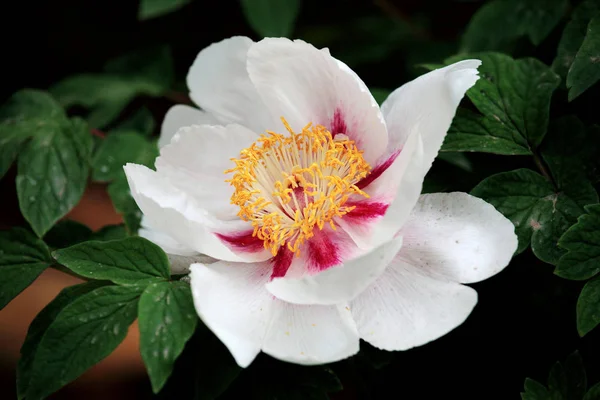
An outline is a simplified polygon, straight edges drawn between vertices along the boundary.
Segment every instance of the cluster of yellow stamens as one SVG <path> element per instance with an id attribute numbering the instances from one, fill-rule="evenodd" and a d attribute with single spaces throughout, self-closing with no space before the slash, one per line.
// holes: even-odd
<path id="1" fill-rule="evenodd" d="M 355 207 L 344 206 L 350 195 L 357 194 L 367 197 L 355 184 L 369 173 L 371 168 L 353 142 L 344 135 L 336 135 L 335 139 L 324 126 L 309 124 L 296 134 L 282 117 L 289 136 L 268 131 L 249 147 L 241 151 L 240 158 L 232 159 L 236 166 L 224 173 L 234 173 L 232 179 L 227 180 L 235 189 L 230 202 L 241 207 L 238 215 L 241 219 L 251 222 L 254 229 L 253 235 L 264 241 L 264 246 L 275 256 L 280 247 L 285 246 L 298 256 L 300 246 L 314 235 L 315 226 L 322 230 L 327 222 L 335 230 L 334 217 L 342 217 Z"/>

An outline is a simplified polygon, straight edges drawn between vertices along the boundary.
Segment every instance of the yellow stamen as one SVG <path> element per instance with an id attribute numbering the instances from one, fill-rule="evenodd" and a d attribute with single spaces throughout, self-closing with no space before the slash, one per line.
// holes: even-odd
<path id="1" fill-rule="evenodd" d="M 238 216 L 245 221 L 250 221 L 254 229 L 253 235 L 264 241 L 264 245 L 274 256 L 282 245 L 299 256 L 301 245 L 313 236 L 315 226 L 322 230 L 327 223 L 335 230 L 334 217 L 342 217 L 354 208 L 344 205 L 352 193 L 369 198 L 367 194 L 357 187 L 356 183 L 369 174 L 371 168 L 353 142 L 344 135 L 334 138 L 324 126 L 307 124 L 300 133 L 295 133 L 284 118 L 281 118 L 290 136 L 268 131 L 249 147 L 241 151 L 240 158 L 232 159 L 236 166 L 224 172 L 234 174 L 228 181 L 235 189 L 230 203 L 240 206 Z"/>

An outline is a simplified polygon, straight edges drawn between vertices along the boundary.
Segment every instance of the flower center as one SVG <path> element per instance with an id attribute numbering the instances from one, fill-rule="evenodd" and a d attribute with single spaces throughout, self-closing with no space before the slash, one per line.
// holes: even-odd
<path id="1" fill-rule="evenodd" d="M 334 137 L 324 126 L 308 124 L 300 133 L 294 133 L 288 123 L 281 118 L 290 135 L 284 135 L 269 131 L 249 147 L 241 151 L 240 158 L 232 159 L 236 166 L 224 173 L 234 173 L 232 179 L 227 180 L 235 189 L 230 203 L 240 206 L 238 216 L 243 220 L 251 222 L 254 229 L 253 235 L 264 241 L 264 245 L 274 256 L 283 245 L 298 256 L 301 244 L 313 236 L 315 226 L 322 230 L 327 223 L 335 230 L 334 217 L 342 217 L 356 207 L 344 205 L 352 194 L 358 194 L 368 198 L 369 196 L 355 185 L 370 172 L 371 167 L 363 158 L 362 153 L 347 136 L 339 134 Z"/>

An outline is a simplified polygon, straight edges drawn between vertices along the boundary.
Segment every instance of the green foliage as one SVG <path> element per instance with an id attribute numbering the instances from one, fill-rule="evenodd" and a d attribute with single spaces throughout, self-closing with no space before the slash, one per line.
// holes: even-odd
<path id="1" fill-rule="evenodd" d="M 129 326 L 135 320 L 139 296 L 143 289 L 138 286 L 102 286 L 80 296 L 62 308 L 46 329 L 37 346 L 29 374 L 29 382 L 24 396 L 29 400 L 42 399 L 78 377 L 89 368 L 110 354 L 125 338 Z"/>
<path id="2" fill-rule="evenodd" d="M 0 110 L 0 135 L 3 149 L 0 153 L 0 175 L 4 174 L 18 153 L 18 172 L 16 181 L 19 204 L 22 214 L 39 237 L 43 236 L 54 223 L 74 207 L 82 196 L 87 181 L 92 142 L 86 124 L 78 119 L 69 119 L 57 103 L 47 94 L 41 91 L 25 89 L 14 94 Z"/>
<path id="3" fill-rule="evenodd" d="M 580 217 L 577 224 L 573 225 L 560 239 L 559 245 L 568 251 L 560 260 L 555 272 L 559 276 L 569 279 L 584 280 L 592 277 L 600 272 L 600 205 L 597 204 L 586 207 L 587 213 Z"/>
<path id="4" fill-rule="evenodd" d="M 141 237 L 131 237 L 126 239 L 103 242 L 97 241 L 90 241 L 78 244 L 65 249 L 55 251 L 53 255 L 57 261 L 79 275 L 88 278 L 106 280 L 123 285 L 141 285 L 165 279 L 169 279 L 170 275 L 168 259 L 162 249 L 153 243 Z"/>
<path id="5" fill-rule="evenodd" d="M 600 277 L 596 277 L 586 283 L 582 290 L 577 303 L 577 328 L 580 335 L 584 336 L 597 326 L 600 322 Z"/>
<path id="6" fill-rule="evenodd" d="M 141 0 L 138 11 L 138 20 L 145 20 L 155 18 L 170 13 L 179 9 L 192 1 L 190 0 Z"/>
<path id="7" fill-rule="evenodd" d="M 585 0 L 579 4 L 572 14 L 570 20 L 563 31 L 562 36 L 557 49 L 557 55 L 553 62 L 552 67 L 561 77 L 566 78 L 569 70 L 584 40 L 590 20 L 600 12 L 600 0 Z"/>
<path id="8" fill-rule="evenodd" d="M 263 37 L 289 37 L 293 33 L 295 22 L 300 10 L 301 4 L 301 0 L 240 0 L 241 7 L 249 24 L 256 33 Z"/>
<path id="9" fill-rule="evenodd" d="M 116 119 L 125 107 L 138 95 L 159 96 L 165 93 L 173 83 L 173 63 L 170 50 L 166 45 L 154 48 L 143 49 L 107 62 L 103 73 L 90 73 L 77 75 L 69 77 L 50 88 L 50 91 L 63 107 L 81 106 L 90 110 L 86 120 L 93 128 L 104 128 Z"/>
<path id="10" fill-rule="evenodd" d="M 0 231 L 0 310 L 6 306 L 10 301 L 26 288 L 48 267 L 53 263 L 48 248 L 43 242 L 28 231 L 20 228 L 14 228 L 8 231 Z"/>
<path id="11" fill-rule="evenodd" d="M 140 298 L 139 309 L 140 351 L 148 372 L 154 393 L 158 393 L 162 388 L 171 374 L 175 361 L 183 350 L 186 343 L 195 331 L 198 320 L 194 307 L 190 288 L 188 283 L 180 282 L 162 282 L 150 284 Z"/>
<path id="12" fill-rule="evenodd" d="M 540 61 L 530 58 L 515 60 L 506 55 L 498 53 L 481 53 L 449 58 L 445 63 L 449 64 L 464 59 L 476 58 L 481 60 L 482 64 L 479 69 L 480 80 L 466 94 L 483 117 L 476 118 L 472 115 L 460 114 L 449 132 L 448 137 L 452 144 L 452 151 L 488 151 L 487 147 L 499 154 L 528 154 L 541 143 L 548 126 L 550 101 L 552 94 L 559 84 L 560 78 Z"/>
<path id="13" fill-rule="evenodd" d="M 112 182 L 107 189 L 116 211 L 121 214 L 130 233 L 135 233 L 140 228 L 141 213 L 131 194 L 123 168 L 125 164 L 129 162 L 153 167 L 154 161 L 158 155 L 158 148 L 155 140 L 146 137 L 154 128 L 154 121 L 147 111 L 142 109 L 109 133 L 99 145 L 92 160 L 92 179 L 99 182 Z"/>
<path id="14" fill-rule="evenodd" d="M 558 361 L 554 364 L 549 374 L 547 387 L 538 382 L 527 377 L 524 384 L 525 392 L 521 394 L 522 400 L 585 400 L 595 398 L 591 397 L 597 393 L 596 385 L 586 392 L 587 386 L 587 378 L 582 358 L 577 350 L 566 358 L 564 365 Z"/>
<path id="15" fill-rule="evenodd" d="M 18 364 L 17 371 L 17 392 L 19 400 L 24 398 L 31 379 L 31 370 L 33 361 L 40 342 L 49 327 L 63 309 L 77 298 L 105 285 L 101 282 L 94 281 L 80 284 L 65 288 L 37 315 L 30 325 L 24 342 L 21 348 L 21 357 Z"/>
<path id="16" fill-rule="evenodd" d="M 462 38 L 461 48 L 463 52 L 469 52 L 487 50 L 498 50 L 503 49 L 512 41 L 523 36 L 527 36 L 533 44 L 537 45 L 541 43 L 558 23 L 564 14 L 568 3 L 568 0 L 493 0 L 483 5 L 472 18 Z"/>
<path id="17" fill-rule="evenodd" d="M 594 84 L 600 79 L 600 14 L 592 19 L 588 25 L 587 32 L 582 44 L 577 53 L 568 73 L 566 84 L 569 89 L 569 101 L 573 100 Z"/>

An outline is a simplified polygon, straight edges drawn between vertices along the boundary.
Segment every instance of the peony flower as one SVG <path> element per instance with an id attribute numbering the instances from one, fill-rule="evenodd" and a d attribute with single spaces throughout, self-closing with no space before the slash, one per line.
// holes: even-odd
<path id="1" fill-rule="evenodd" d="M 174 270 L 189 266 L 194 303 L 201 320 L 222 340 L 240 366 L 247 367 L 261 351 L 279 359 L 300 364 L 329 363 L 348 357 L 358 352 L 360 338 L 384 350 L 405 350 L 437 339 L 463 323 L 477 302 L 477 292 L 464 284 L 480 281 L 500 272 L 509 262 L 518 244 L 513 225 L 488 203 L 464 193 L 420 194 L 423 180 L 439 150 L 462 96 L 476 82 L 479 60 L 467 60 L 430 72 L 396 89 L 380 108 L 363 82 L 348 66 L 332 57 L 327 49 L 317 49 L 303 41 L 269 38 L 256 42 L 244 37 L 233 37 L 205 48 L 199 53 L 186 78 L 192 99 L 202 110 L 178 104 L 167 112 L 162 128 L 156 171 L 134 163 L 124 166 L 132 193 L 144 216 L 142 235 L 158 244 L 170 255 Z"/>

